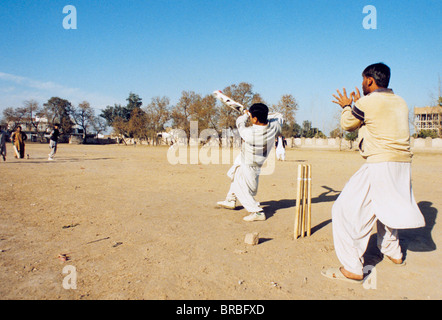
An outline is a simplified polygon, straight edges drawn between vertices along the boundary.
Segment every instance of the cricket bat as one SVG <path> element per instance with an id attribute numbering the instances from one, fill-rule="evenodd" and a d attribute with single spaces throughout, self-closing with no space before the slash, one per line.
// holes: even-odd
<path id="1" fill-rule="evenodd" d="M 242 114 L 243 113 L 245 109 L 244 106 L 225 95 L 221 90 L 218 90 L 213 92 L 214 97 L 225 104 L 229 107 L 233 109 Z"/>
<path id="2" fill-rule="evenodd" d="M 16 155 L 19 160 L 20 158 L 20 154 L 16 146 L 14 145 L 13 147 Z"/>

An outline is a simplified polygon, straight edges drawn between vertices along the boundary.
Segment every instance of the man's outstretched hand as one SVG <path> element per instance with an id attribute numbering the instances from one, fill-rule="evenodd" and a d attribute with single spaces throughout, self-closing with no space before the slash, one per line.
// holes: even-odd
<path id="1" fill-rule="evenodd" d="M 356 91 L 354 91 L 350 93 L 350 97 L 347 96 L 347 93 L 345 88 L 343 88 L 343 93 L 341 93 L 338 89 L 337 92 L 338 96 L 337 97 L 334 93 L 333 96 L 336 100 L 331 101 L 339 105 L 343 108 L 346 106 L 351 106 L 353 102 L 359 101 L 360 97 L 360 93 L 358 88 L 356 86 Z"/>

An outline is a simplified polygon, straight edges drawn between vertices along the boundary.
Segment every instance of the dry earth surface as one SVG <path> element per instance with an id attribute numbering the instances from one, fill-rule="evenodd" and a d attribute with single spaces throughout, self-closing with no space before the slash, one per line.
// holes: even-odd
<path id="1" fill-rule="evenodd" d="M 370 299 L 442 299 L 442 255 L 439 249 L 442 239 L 442 227 L 437 222 L 442 206 L 441 190 L 442 154 L 416 152 L 413 163 L 413 186 L 415 196 L 427 223 L 425 228 L 400 231 L 401 244 L 407 260 L 406 267 L 398 267 L 380 259 L 376 244 L 376 229 L 372 235 L 366 255 L 366 263 L 376 267 L 376 289 L 366 289 L 360 285 L 326 279 L 320 274 L 323 268 L 339 265 L 334 249 L 332 233 L 331 207 L 347 181 L 364 162 L 357 152 L 288 150 L 286 162 L 277 162 L 274 174 L 262 176 L 257 197 L 265 209 L 268 219 L 263 222 L 246 223 L 241 218 L 248 213 L 241 207 L 236 210 L 218 209 L 215 204 L 224 198 L 229 186 L 226 174 L 230 164 L 171 165 L 167 159 L 167 147 L 126 146 L 60 145 L 56 161 L 47 162 L 48 145 L 27 144 L 28 159 L 14 159 L 9 145 L 7 162 L 0 162 L 0 298 L 4 300 L 15 299 L 85 299 L 213 300 Z M 309 162 L 313 166 L 312 237 L 293 240 L 293 230 L 296 192 L 297 164 Z M 63 280 L 72 273 L 62 273 L 65 266 L 75 267 L 77 274 L 77 289 L 64 289 Z M 260 244 L 253 246 L 244 243 L 245 234 L 259 232 Z M 68 261 L 59 260 L 59 254 L 66 254 Z"/>

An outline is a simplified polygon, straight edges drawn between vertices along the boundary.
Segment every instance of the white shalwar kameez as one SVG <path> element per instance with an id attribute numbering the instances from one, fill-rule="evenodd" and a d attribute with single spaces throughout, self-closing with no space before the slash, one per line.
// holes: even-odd
<path id="1" fill-rule="evenodd" d="M 238 200 L 249 213 L 262 212 L 263 210 L 254 198 L 258 191 L 259 177 L 261 169 L 271 150 L 274 144 L 275 138 L 281 131 L 281 126 L 283 119 L 281 114 L 277 113 L 268 115 L 268 125 L 264 126 L 254 125 L 247 127 L 245 125 L 249 116 L 245 114 L 239 117 L 236 122 L 237 127 L 242 140 L 241 152 L 235 160 L 233 165 L 230 169 L 227 174 L 232 181 L 226 200 L 231 201 Z"/>
<path id="2" fill-rule="evenodd" d="M 337 256 L 346 270 L 358 275 L 363 275 L 363 256 L 368 244 L 372 228 L 377 222 L 377 231 L 378 247 L 383 254 L 393 259 L 403 259 L 398 236 L 398 229 L 405 229 L 423 227 L 425 223 L 423 216 L 414 198 L 411 179 L 411 154 L 409 142 L 408 108 L 404 100 L 388 89 L 379 89 L 358 100 L 353 107 L 349 106 L 344 107 L 341 116 L 341 125 L 344 130 L 351 131 L 359 128 L 360 153 L 367 161 L 348 181 L 332 208 L 333 234 L 335 248 Z"/>
<path id="3" fill-rule="evenodd" d="M 283 144 L 283 140 L 281 136 L 277 138 L 279 139 L 278 140 L 276 150 L 276 156 L 277 160 L 280 160 L 285 161 L 285 149 Z"/>
<path id="4" fill-rule="evenodd" d="M 355 173 L 347 183 L 332 208 L 333 232 L 334 243 L 337 256 L 346 270 L 359 275 L 363 275 L 363 256 L 367 247 L 371 231 L 377 221 L 377 227 L 378 247 L 383 254 L 394 259 L 402 259 L 402 254 L 398 239 L 398 229 L 417 228 L 425 225 L 423 217 L 416 203 L 411 185 L 411 163 L 401 162 L 383 162 L 379 163 L 366 163 Z"/>

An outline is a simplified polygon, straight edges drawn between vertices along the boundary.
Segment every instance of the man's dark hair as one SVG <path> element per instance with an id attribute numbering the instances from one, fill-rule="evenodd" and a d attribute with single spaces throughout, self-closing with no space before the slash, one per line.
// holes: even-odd
<path id="1" fill-rule="evenodd" d="M 365 77 L 372 77 L 375 81 L 378 87 L 384 88 L 388 88 L 389 83 L 391 74 L 390 68 L 386 65 L 383 63 L 377 63 L 369 66 L 363 71 L 362 75 Z"/>
<path id="2" fill-rule="evenodd" d="M 267 119 L 269 110 L 267 106 L 265 104 L 261 103 L 255 103 L 250 107 L 249 112 L 251 113 L 252 117 L 256 117 L 257 118 L 259 122 L 264 124 L 267 123 Z"/>

